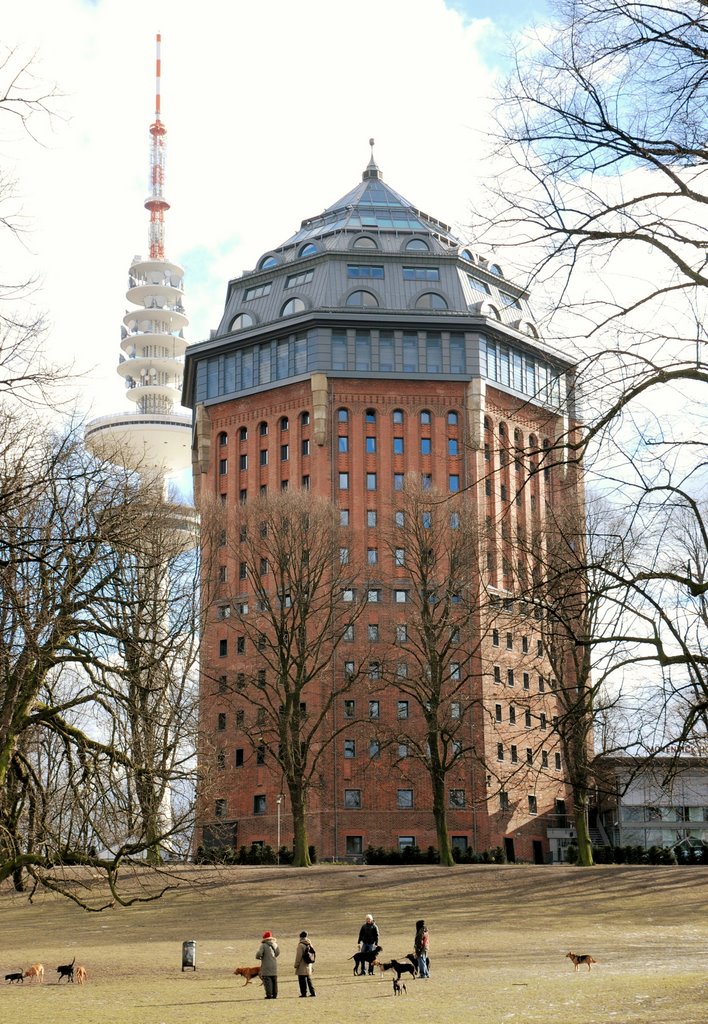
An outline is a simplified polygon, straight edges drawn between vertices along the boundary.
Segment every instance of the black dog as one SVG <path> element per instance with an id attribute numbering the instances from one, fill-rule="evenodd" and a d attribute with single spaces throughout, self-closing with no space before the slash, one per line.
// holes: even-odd
<path id="1" fill-rule="evenodd" d="M 408 954 L 405 959 L 409 960 L 412 963 L 418 973 L 419 968 L 418 958 L 415 954 Z M 430 966 L 430 958 L 427 959 L 428 969 Z"/>
<path id="2" fill-rule="evenodd" d="M 75 957 L 71 964 L 58 966 L 56 970 L 59 975 L 58 983 L 62 978 L 66 977 L 68 982 L 74 983 L 74 971 Z"/>
<path id="3" fill-rule="evenodd" d="M 354 960 L 353 974 L 356 976 L 357 974 L 364 975 L 368 972 L 369 976 L 374 974 L 373 963 L 377 958 L 379 953 L 383 950 L 381 946 L 376 946 L 372 951 L 359 951 L 349 958 Z"/>
<path id="4" fill-rule="evenodd" d="M 404 974 L 410 974 L 414 979 L 418 971 L 412 963 L 403 963 L 396 960 L 391 960 L 393 961 L 381 963 L 382 971 L 393 970 L 396 972 L 396 981 L 400 981 L 401 975 Z"/>
<path id="5" fill-rule="evenodd" d="M 5 974 L 5 981 L 11 983 L 23 983 L 24 979 L 23 972 L 17 972 L 13 973 Z"/>

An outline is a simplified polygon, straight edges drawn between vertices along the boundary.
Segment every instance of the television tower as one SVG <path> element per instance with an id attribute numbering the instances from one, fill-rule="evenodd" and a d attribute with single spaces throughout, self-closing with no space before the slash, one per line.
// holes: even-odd
<path id="1" fill-rule="evenodd" d="M 85 442 L 91 451 L 145 472 L 161 471 L 166 477 L 185 470 L 191 464 L 191 413 L 180 406 L 184 354 L 187 346 L 184 334 L 189 322 L 184 310 L 183 268 L 165 258 L 164 216 L 169 207 L 164 195 L 165 177 L 165 127 L 161 119 L 161 78 L 160 33 L 156 37 L 156 85 L 155 118 L 150 127 L 150 193 L 144 204 L 150 215 L 148 257 L 135 256 L 130 267 L 126 299 L 136 308 L 126 311 L 121 332 L 121 350 L 118 372 L 125 382 L 127 397 L 135 406 L 133 411 L 100 416 L 87 424 Z"/>

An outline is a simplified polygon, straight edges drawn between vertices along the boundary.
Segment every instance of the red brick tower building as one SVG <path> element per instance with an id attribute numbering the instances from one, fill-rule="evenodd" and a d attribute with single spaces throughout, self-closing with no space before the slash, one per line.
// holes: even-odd
<path id="1" fill-rule="evenodd" d="M 213 539 L 203 648 L 201 686 L 202 750 L 197 843 L 206 846 L 289 845 L 292 832 L 289 796 L 272 750 L 256 736 L 263 692 L 243 681 L 259 679 L 259 650 L 244 639 L 256 592 L 235 538 L 225 539 L 245 507 L 270 495 L 301 490 L 330 500 L 342 525 L 341 561 L 359 566 L 359 584 L 341 597 L 359 609 L 317 685 L 311 684 L 302 704 L 311 720 L 328 692 L 337 694 L 323 720 L 317 781 L 307 796 L 307 834 L 319 858 L 358 858 L 369 847 L 437 846 L 425 716 L 430 707 L 410 697 L 421 611 L 419 569 L 410 562 L 416 542 L 405 508 L 424 518 L 427 493 L 450 530 L 476 532 L 469 546 L 464 589 L 473 599 L 450 595 L 452 645 L 446 648 L 440 712 L 448 767 L 444 781 L 445 812 L 453 848 L 480 852 L 501 845 L 508 858 L 540 862 L 561 859 L 568 840 L 569 790 L 555 723 L 558 715 L 539 621 L 526 581 L 532 574 L 526 538 L 542 538 L 550 509 L 581 500 L 579 479 L 542 457 L 573 424 L 571 362 L 538 338 L 524 290 L 505 278 L 500 267 L 476 255 L 442 223 L 418 210 L 385 183 L 372 157 L 360 184 L 229 285 L 224 315 L 212 337 L 187 351 L 183 402 L 194 409 L 194 471 L 197 502 L 225 510 L 221 546 Z"/>

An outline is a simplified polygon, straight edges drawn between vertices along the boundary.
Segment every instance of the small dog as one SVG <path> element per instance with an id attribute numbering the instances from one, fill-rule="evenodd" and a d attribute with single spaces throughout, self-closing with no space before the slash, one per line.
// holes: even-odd
<path id="1" fill-rule="evenodd" d="M 374 973 L 373 968 L 376 960 L 383 947 L 376 945 L 373 950 L 365 952 L 359 951 L 348 959 L 354 960 L 353 975 L 359 974 L 363 975 L 367 973 L 367 967 L 370 975 Z"/>
<path id="2" fill-rule="evenodd" d="M 259 977 L 261 968 L 260 966 L 255 966 L 253 967 L 238 967 L 234 969 L 234 974 L 245 978 L 245 985 L 249 984 L 253 978 Z"/>
<path id="3" fill-rule="evenodd" d="M 407 989 L 405 983 L 393 978 L 393 995 L 398 996 L 403 994 L 407 994 Z"/>
<path id="4" fill-rule="evenodd" d="M 598 962 L 593 957 L 588 954 L 577 955 L 572 952 L 568 952 L 566 955 L 572 962 L 574 966 L 574 971 L 577 972 L 581 964 L 587 964 L 588 970 L 589 972 L 591 969 L 591 965 Z"/>
<path id="5" fill-rule="evenodd" d="M 87 972 L 86 968 L 82 965 L 77 965 L 75 972 L 75 977 L 76 981 L 79 985 L 83 985 L 87 979 Z"/>
<path id="6" fill-rule="evenodd" d="M 415 979 L 417 972 L 415 966 L 411 963 L 402 963 L 396 960 L 393 960 L 389 962 L 383 962 L 377 961 L 382 973 L 388 970 L 394 970 L 396 973 L 396 981 L 399 982 L 402 974 L 409 974 Z"/>
<path id="7" fill-rule="evenodd" d="M 5 983 L 24 983 L 24 976 L 22 972 L 13 972 L 5 975 Z"/>
<path id="8" fill-rule="evenodd" d="M 37 978 L 39 983 L 43 983 L 44 973 L 44 967 L 41 963 L 37 963 L 30 966 L 27 971 L 24 972 L 24 977 Z"/>
<path id="9" fill-rule="evenodd" d="M 58 983 L 66 976 L 67 982 L 74 983 L 74 971 L 75 957 L 71 964 L 63 965 L 59 965 L 56 969 L 59 976 Z"/>

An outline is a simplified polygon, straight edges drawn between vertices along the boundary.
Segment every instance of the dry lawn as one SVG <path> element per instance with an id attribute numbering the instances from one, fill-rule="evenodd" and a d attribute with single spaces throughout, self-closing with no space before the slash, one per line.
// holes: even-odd
<path id="1" fill-rule="evenodd" d="M 383 1024 L 429 1021 L 439 1024 L 495 1024 L 537 1022 L 544 1024 L 704 1024 L 708 1019 L 708 868 L 597 867 L 593 869 L 517 866 L 422 867 L 318 866 L 307 871 L 282 868 L 181 868 L 184 887 L 158 903 L 90 915 L 58 897 L 42 895 L 32 904 L 5 891 L 0 896 L 0 977 L 40 960 L 46 967 L 45 984 L 5 985 L 0 998 L 2 1024 L 212 1024 L 251 1021 L 351 1024 L 361 1019 Z M 425 917 L 431 932 L 431 980 L 407 981 L 408 994 L 394 999 L 390 977 L 354 977 L 349 959 L 365 913 L 372 912 L 380 926 L 385 955 L 401 958 L 411 951 L 415 919 Z M 273 930 L 281 944 L 280 998 L 266 1007 L 260 982 L 245 987 L 232 973 L 235 965 L 251 965 L 263 930 Z M 292 965 L 298 932 L 305 927 L 318 951 L 315 1003 L 300 1001 Z M 57 983 L 56 966 L 75 956 L 90 972 L 86 987 Z M 197 971 L 181 972 L 181 942 L 191 938 L 197 941 Z M 565 952 L 591 953 L 598 962 L 591 972 L 574 973 Z"/>

